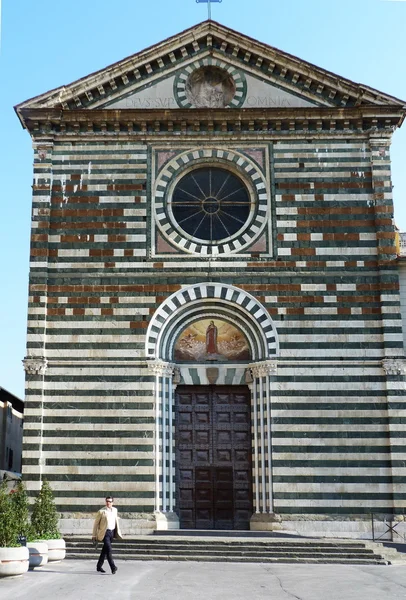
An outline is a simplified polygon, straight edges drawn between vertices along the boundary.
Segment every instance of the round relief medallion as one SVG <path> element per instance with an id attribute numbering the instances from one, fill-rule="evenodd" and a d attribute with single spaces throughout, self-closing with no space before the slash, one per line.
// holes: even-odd
<path id="1" fill-rule="evenodd" d="M 188 253 L 206 255 L 218 255 L 239 252 L 251 245 L 261 234 L 268 220 L 268 195 L 264 176 L 257 166 L 246 157 L 234 151 L 217 149 L 200 149 L 187 152 L 174 158 L 162 169 L 155 184 L 154 203 L 155 222 L 161 233 L 171 244 Z"/>
<path id="2" fill-rule="evenodd" d="M 195 70 L 188 78 L 186 82 L 186 96 L 189 102 L 197 108 L 203 108 L 207 107 L 214 108 L 223 108 L 229 105 L 235 94 L 235 84 L 230 74 L 223 69 L 213 66 L 206 66 Z"/>
<path id="3" fill-rule="evenodd" d="M 196 62 L 177 74 L 174 83 L 174 96 L 180 108 L 210 108 L 241 107 L 245 99 L 247 91 L 247 86 L 244 74 L 233 67 L 218 60 L 208 58 Z"/>

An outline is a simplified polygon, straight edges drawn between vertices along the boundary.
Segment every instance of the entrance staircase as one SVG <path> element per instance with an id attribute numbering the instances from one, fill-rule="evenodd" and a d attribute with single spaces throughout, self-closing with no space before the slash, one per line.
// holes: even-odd
<path id="1" fill-rule="evenodd" d="M 373 565 L 406 564 L 406 557 L 394 549 L 385 547 L 379 543 L 355 540 L 322 539 L 299 537 L 280 534 L 265 534 L 257 532 L 217 532 L 177 531 L 175 535 L 173 532 L 158 532 L 154 535 L 131 537 L 114 542 L 114 556 L 119 560 L 139 560 L 229 562 L 252 563 L 312 563 Z M 89 537 L 66 536 L 67 558 L 97 560 L 101 547 L 95 549 Z"/>

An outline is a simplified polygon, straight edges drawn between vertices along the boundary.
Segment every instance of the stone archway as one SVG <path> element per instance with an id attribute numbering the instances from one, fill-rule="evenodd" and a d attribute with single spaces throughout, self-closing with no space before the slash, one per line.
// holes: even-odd
<path id="1" fill-rule="evenodd" d="M 273 322 L 267 311 L 257 299 L 246 291 L 231 285 L 211 282 L 197 284 L 185 287 L 171 295 L 156 311 L 147 329 L 145 354 L 148 359 L 157 359 L 171 361 L 173 345 L 176 334 L 184 325 L 185 321 L 197 310 L 209 315 L 211 311 L 227 311 L 244 323 L 251 340 L 253 361 L 267 360 L 278 357 L 279 347 L 277 332 Z"/>
<path id="2" fill-rule="evenodd" d="M 176 490 L 175 466 L 176 446 L 175 419 L 175 389 L 177 385 L 248 385 L 251 393 L 251 432 L 253 444 L 252 461 L 252 494 L 255 513 L 273 513 L 271 442 L 271 396 L 274 385 L 279 348 L 278 337 L 274 324 L 265 308 L 250 294 L 234 286 L 216 283 L 201 283 L 183 288 L 168 298 L 155 313 L 148 328 L 146 339 L 146 353 L 150 370 L 155 374 L 155 480 L 155 511 L 158 529 L 175 529 L 179 527 L 179 519 L 175 512 Z M 234 365 L 220 364 L 215 365 L 201 364 L 188 365 L 177 364 L 173 361 L 175 341 L 182 330 L 195 319 L 197 314 L 209 318 L 233 319 L 244 333 L 249 343 L 252 360 L 245 364 Z"/>

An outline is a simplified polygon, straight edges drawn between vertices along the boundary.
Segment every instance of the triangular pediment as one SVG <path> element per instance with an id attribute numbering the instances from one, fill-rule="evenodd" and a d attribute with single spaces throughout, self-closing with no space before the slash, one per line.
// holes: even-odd
<path id="1" fill-rule="evenodd" d="M 206 21 L 104 69 L 72 83 L 23 102 L 16 107 L 17 112 L 24 109 L 129 109 L 245 108 L 301 108 L 322 107 L 403 106 L 405 102 L 366 86 L 352 82 L 265 44 L 259 42 L 212 21 Z M 220 72 L 226 74 L 224 82 L 215 80 Z"/>
<path id="2" fill-rule="evenodd" d="M 135 87 L 131 92 L 109 101 L 102 105 L 103 108 L 120 109 L 166 109 L 189 108 L 226 108 L 275 108 L 308 107 L 320 105 L 321 103 L 284 87 L 270 82 L 265 78 L 259 77 L 238 65 L 237 61 L 224 60 L 217 52 L 207 53 L 196 60 L 192 60 L 183 65 L 183 67 L 170 74 L 166 74 L 156 82 L 148 82 Z M 225 72 L 232 88 L 231 98 L 224 97 L 221 80 L 217 86 L 215 82 L 207 82 L 208 91 L 205 95 L 204 83 L 198 88 L 197 99 L 194 94 L 193 85 L 188 85 L 193 76 L 206 73 L 210 80 L 210 73 L 215 74 L 218 69 L 220 74 Z"/>

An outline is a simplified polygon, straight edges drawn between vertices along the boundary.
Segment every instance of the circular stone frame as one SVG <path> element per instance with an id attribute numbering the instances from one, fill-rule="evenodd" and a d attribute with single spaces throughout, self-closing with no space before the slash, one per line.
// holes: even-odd
<path id="1" fill-rule="evenodd" d="M 247 94 L 247 83 L 244 73 L 222 61 L 210 57 L 194 62 L 181 71 L 177 73 L 174 80 L 173 89 L 175 100 L 180 108 L 197 108 L 190 101 L 187 96 L 187 84 L 190 77 L 194 75 L 196 71 L 205 67 L 215 67 L 226 72 L 233 81 L 235 92 L 227 107 L 234 108 L 240 108 L 244 104 Z"/>
<path id="2" fill-rule="evenodd" d="M 171 188 L 168 199 L 167 206 L 171 221 L 176 224 L 178 229 L 186 238 L 213 245 L 217 245 L 235 237 L 240 231 L 245 229 L 251 214 L 256 208 L 256 199 L 252 189 L 248 189 L 244 179 L 238 174 L 229 168 L 225 168 L 220 164 L 204 164 L 186 170 Z M 211 181 L 218 190 L 212 189 Z"/>
<path id="3" fill-rule="evenodd" d="M 172 245 L 187 253 L 199 255 L 215 256 L 240 252 L 253 244 L 263 231 L 268 219 L 268 197 L 265 177 L 256 165 L 245 156 L 235 151 L 217 149 L 196 149 L 185 152 L 174 158 L 163 167 L 156 180 L 154 198 L 154 211 L 155 221 L 160 232 Z M 177 222 L 173 215 L 171 208 L 171 200 L 174 189 L 182 177 L 187 173 L 203 166 L 211 166 L 229 170 L 243 181 L 251 198 L 251 209 L 246 222 L 240 229 L 228 238 L 214 242 L 202 240 L 187 234 Z"/>

